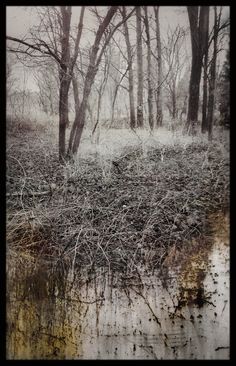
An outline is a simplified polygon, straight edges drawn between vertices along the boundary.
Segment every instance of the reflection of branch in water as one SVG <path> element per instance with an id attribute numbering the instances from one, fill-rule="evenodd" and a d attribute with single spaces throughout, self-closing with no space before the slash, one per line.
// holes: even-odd
<path id="1" fill-rule="evenodd" d="M 131 289 L 138 295 L 143 298 L 144 301 L 148 307 L 155 319 L 159 326 L 161 327 L 161 324 L 158 318 L 154 312 L 150 304 L 142 293 L 138 291 L 133 288 Z"/>
<path id="2" fill-rule="evenodd" d="M 155 357 L 154 358 L 154 359 L 158 359 L 156 354 L 153 349 L 153 347 L 151 344 L 150 346 L 146 345 L 139 345 L 140 349 L 141 348 L 149 354 L 150 354 Z"/>
<path id="3" fill-rule="evenodd" d="M 228 301 L 229 300 L 224 300 L 224 304 L 221 315 L 222 315 L 225 309 L 226 305 Z"/>
<path id="4" fill-rule="evenodd" d="M 218 351 L 222 349 L 229 349 L 229 346 L 220 346 L 216 348 L 215 351 Z"/>

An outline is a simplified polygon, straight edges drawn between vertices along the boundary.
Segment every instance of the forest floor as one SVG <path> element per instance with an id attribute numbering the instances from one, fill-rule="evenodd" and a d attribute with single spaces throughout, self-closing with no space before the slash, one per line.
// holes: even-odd
<path id="1" fill-rule="evenodd" d="M 114 130 L 101 133 L 99 144 L 92 143 L 85 131 L 81 147 L 75 161 L 64 166 L 58 163 L 57 140 L 56 135 L 49 131 L 23 129 L 17 132 L 9 131 L 7 139 L 7 168 L 6 175 L 7 197 L 7 248 L 9 256 L 20 264 L 24 255 L 24 263 L 34 261 L 40 258 L 53 263 L 62 262 L 71 268 L 89 272 L 97 268 L 106 268 L 110 271 L 120 273 L 122 277 L 136 274 L 141 267 L 147 271 L 162 270 L 171 260 L 175 261 L 192 249 L 190 243 L 194 243 L 194 238 L 201 238 L 201 245 L 205 245 L 209 234 L 208 215 L 220 210 L 227 211 L 229 207 L 229 140 L 227 130 L 216 136 L 211 143 L 199 136 L 191 137 L 161 129 L 151 136 L 146 132 L 133 133 L 127 130 Z"/>

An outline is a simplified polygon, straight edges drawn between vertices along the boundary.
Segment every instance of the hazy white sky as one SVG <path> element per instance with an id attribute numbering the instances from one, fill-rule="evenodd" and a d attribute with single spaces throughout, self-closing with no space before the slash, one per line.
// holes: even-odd
<path id="1" fill-rule="evenodd" d="M 21 36 L 25 34 L 30 27 L 36 24 L 37 20 L 35 13 L 32 9 L 32 7 L 18 6 L 7 6 L 7 34 L 14 36 Z M 186 7 L 182 6 L 160 6 L 160 20 L 161 26 L 163 30 L 169 25 L 174 28 L 177 24 L 184 25 L 188 25 L 188 20 Z M 80 11 L 80 7 L 72 7 L 72 11 L 73 21 L 77 22 L 79 17 Z M 85 13 L 86 21 L 87 23 L 89 15 L 88 12 Z"/>
<path id="2" fill-rule="evenodd" d="M 7 9 L 6 19 L 7 21 L 7 35 L 18 37 L 26 35 L 29 28 L 36 24 L 38 20 L 33 7 L 17 6 L 8 6 Z M 186 6 L 160 6 L 160 21 L 161 33 L 162 37 L 165 37 L 166 32 L 169 27 L 174 29 L 178 24 L 181 26 L 188 27 L 189 25 Z M 72 21 L 76 24 L 78 23 L 80 11 L 81 7 L 72 7 Z M 93 21 L 88 11 L 85 11 L 84 26 L 91 29 L 93 25 Z M 29 69 L 27 72 L 27 87 L 36 90 L 35 85 Z M 85 31 L 83 40 L 84 42 L 88 41 L 89 33 Z M 225 17 L 229 12 L 229 7 L 224 7 L 223 13 Z M 22 79 L 22 72 L 23 68 L 18 67 L 18 76 Z M 131 39 L 132 37 L 132 31 L 131 33 Z"/>

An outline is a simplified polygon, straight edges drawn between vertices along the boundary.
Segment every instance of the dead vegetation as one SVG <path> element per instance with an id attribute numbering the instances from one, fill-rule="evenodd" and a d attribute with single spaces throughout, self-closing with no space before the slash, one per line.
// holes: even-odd
<path id="1" fill-rule="evenodd" d="M 213 211 L 229 208 L 229 153 L 227 143 L 214 141 L 210 144 L 203 142 L 195 142 L 188 144 L 157 145 L 143 149 L 143 145 L 127 147 L 114 156 L 105 158 L 97 153 L 87 157 L 81 157 L 73 163 L 63 166 L 58 163 L 57 154 L 49 137 L 45 139 L 39 134 L 29 131 L 20 137 L 12 136 L 7 139 L 7 246 L 10 255 L 17 259 L 19 254 L 26 254 L 34 259 L 40 258 L 51 263 L 65 263 L 74 270 L 91 272 L 100 267 L 105 267 L 108 271 L 130 276 L 138 273 L 141 267 L 151 271 L 162 269 L 168 262 L 171 252 L 186 251 L 193 238 L 206 234 L 206 216 Z"/>

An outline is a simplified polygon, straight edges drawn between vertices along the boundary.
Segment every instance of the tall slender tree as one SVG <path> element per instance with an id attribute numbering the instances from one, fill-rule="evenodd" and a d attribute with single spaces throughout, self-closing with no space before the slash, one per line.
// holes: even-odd
<path id="1" fill-rule="evenodd" d="M 226 127 L 230 127 L 230 57 L 229 50 L 228 48 L 226 55 L 226 59 L 223 65 L 223 67 L 220 75 L 219 88 L 219 109 L 221 121 L 221 124 Z"/>
<path id="2" fill-rule="evenodd" d="M 67 157 L 71 158 L 77 153 L 85 123 L 86 113 L 87 108 L 92 86 L 105 50 L 115 32 L 132 14 L 135 10 L 130 11 L 128 15 L 114 26 L 107 36 L 105 41 L 99 53 L 99 49 L 101 42 L 102 37 L 106 31 L 113 17 L 118 10 L 118 6 L 113 6 L 109 8 L 109 9 L 105 17 L 101 22 L 97 31 L 93 45 L 90 52 L 89 63 L 86 74 L 84 84 L 83 94 L 81 102 L 76 114 L 74 122 L 70 133 L 69 144 L 67 153 Z"/>
<path id="3" fill-rule="evenodd" d="M 59 89 L 59 160 L 63 163 L 66 153 L 66 128 L 68 125 L 68 95 L 73 73 L 74 66 L 78 56 L 79 46 L 82 33 L 85 7 L 81 8 L 80 17 L 73 52 L 70 45 L 71 29 L 71 6 L 62 6 L 58 9 L 55 7 L 43 7 L 40 13 L 38 9 L 38 15 L 40 18 L 40 24 L 37 28 L 31 35 L 28 41 L 28 38 L 21 39 L 9 36 L 6 37 L 10 41 L 17 42 L 22 48 L 17 47 L 16 49 L 10 46 L 9 50 L 22 54 L 37 60 L 50 57 L 54 60 L 59 68 L 59 78 L 60 82 Z"/>
<path id="4" fill-rule="evenodd" d="M 138 77 L 137 98 L 137 127 L 143 127 L 143 61 L 142 40 L 142 35 L 141 8 L 140 6 L 136 6 L 136 25 L 137 47 L 137 71 Z"/>
<path id="5" fill-rule="evenodd" d="M 186 128 L 190 133 L 194 133 L 196 124 L 198 120 L 199 100 L 200 81 L 201 79 L 202 65 L 204 46 L 204 41 L 203 43 L 204 35 L 204 28 L 206 13 L 206 6 L 189 6 L 187 7 L 190 26 L 191 37 L 192 59 L 191 72 L 189 90 L 189 95 L 188 112 Z"/>
<path id="6" fill-rule="evenodd" d="M 202 114 L 202 133 L 205 133 L 207 130 L 207 108 L 208 88 L 208 49 L 209 29 L 209 17 L 210 7 L 206 5 L 205 10 L 205 14 L 203 24 L 203 51 L 204 55 L 203 66 L 203 93 Z"/>
<path id="7" fill-rule="evenodd" d="M 217 52 L 218 32 L 220 24 L 220 19 L 221 13 L 217 17 L 217 9 L 215 5 L 214 7 L 214 20 L 213 41 L 213 53 L 211 61 L 210 69 L 209 90 L 208 105 L 207 116 L 208 138 L 209 140 L 213 140 L 212 139 L 213 119 L 214 109 L 215 91 L 216 79 L 216 70 Z"/>
<path id="8" fill-rule="evenodd" d="M 144 19 L 146 34 L 147 54 L 147 73 L 148 93 L 148 118 L 150 129 L 153 130 L 154 126 L 153 107 L 153 87 L 151 71 L 151 47 L 150 32 L 148 14 L 148 7 L 144 5 L 144 15 L 145 13 Z"/>
<path id="9" fill-rule="evenodd" d="M 160 30 L 159 11 L 160 7 L 158 6 L 154 6 L 155 19 L 156 27 L 156 32 L 157 52 L 157 56 L 158 60 L 157 65 L 158 63 L 158 76 L 156 92 L 156 122 L 157 126 L 162 126 L 163 117 L 162 106 L 162 87 L 163 81 L 162 62 L 162 58 L 161 41 Z"/>
<path id="10" fill-rule="evenodd" d="M 132 129 L 136 127 L 135 115 L 134 94 L 134 87 L 133 66 L 133 62 L 132 57 L 133 59 L 131 47 L 129 34 L 128 25 L 126 21 L 124 21 L 123 25 L 126 44 L 127 50 L 128 63 L 129 77 L 129 93 L 130 113 L 130 126 Z M 122 7 L 122 12 L 123 20 L 125 19 L 127 15 L 125 6 Z"/>

